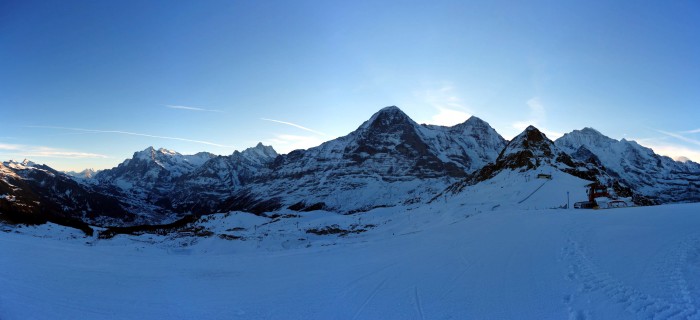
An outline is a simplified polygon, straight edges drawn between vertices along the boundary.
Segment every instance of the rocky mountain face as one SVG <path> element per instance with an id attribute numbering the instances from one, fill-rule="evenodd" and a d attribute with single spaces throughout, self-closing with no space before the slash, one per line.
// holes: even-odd
<path id="1" fill-rule="evenodd" d="M 700 201 L 700 165 L 692 161 L 680 162 L 664 156 L 657 155 L 651 149 L 641 146 L 633 141 L 612 139 L 591 128 L 586 128 L 566 134 L 554 142 L 557 146 L 570 154 L 577 160 L 592 163 L 598 163 L 608 174 L 621 180 L 637 192 L 657 200 L 662 203 Z"/>
<path id="2" fill-rule="evenodd" d="M 492 179 L 505 171 L 526 176 L 531 176 L 527 172 L 535 171 L 550 179 L 555 171 L 567 174 L 591 182 L 595 181 L 609 186 L 611 194 L 622 197 L 629 198 L 637 205 L 647 205 L 654 204 L 653 200 L 649 199 L 646 195 L 635 190 L 615 176 L 610 175 L 600 164 L 599 160 L 594 155 L 581 152 L 577 155 L 582 156 L 581 160 L 576 159 L 559 147 L 543 133 L 533 126 L 529 126 L 520 134 L 509 141 L 494 163 L 488 164 L 465 179 L 452 185 L 447 189 L 448 193 L 457 194 L 467 188 Z M 515 179 L 512 175 L 511 179 Z"/>
<path id="3" fill-rule="evenodd" d="M 285 155 L 277 156 L 265 166 L 253 167 L 256 174 L 248 175 L 240 189 L 231 189 L 236 185 L 225 181 L 215 184 L 215 190 L 225 190 L 234 194 L 224 201 L 221 206 L 209 209 L 216 211 L 239 210 L 259 212 L 285 208 L 302 211 L 322 209 L 344 212 L 361 211 L 380 206 L 391 206 L 403 203 L 420 201 L 442 188 L 493 160 L 505 144 L 505 140 L 483 121 L 474 117 L 455 127 L 426 126 L 417 124 L 397 107 L 387 107 L 378 112 L 356 130 L 348 135 L 307 150 L 297 150 Z M 190 203 L 182 202 L 179 207 L 186 207 Z"/>
<path id="4" fill-rule="evenodd" d="M 39 223 L 50 221 L 64 224 L 88 222 L 102 224 L 139 222 L 137 215 L 129 211 L 117 198 L 97 192 L 74 180 L 74 178 L 44 165 L 39 165 L 26 160 L 22 162 L 11 161 L 0 164 L 0 212 L 5 220 L 11 220 L 23 223 Z"/>
<path id="5" fill-rule="evenodd" d="M 79 172 L 73 171 L 63 172 L 66 174 L 72 177 L 80 179 L 92 179 L 95 175 L 98 172 L 89 168 Z"/>
<path id="6" fill-rule="evenodd" d="M 529 126 L 521 133 L 508 142 L 494 162 L 486 165 L 450 188 L 454 191 L 458 191 L 466 187 L 492 178 L 504 170 L 509 170 L 522 172 L 537 169 L 545 166 L 550 170 L 558 170 L 583 179 L 592 181 L 599 180 L 605 180 L 609 178 L 599 170 L 595 163 L 574 161 L 570 155 L 561 150 L 543 133 L 533 126 Z"/>
<path id="7" fill-rule="evenodd" d="M 372 208 L 426 202 L 447 189 L 456 192 L 493 178 L 502 171 L 525 172 L 553 170 L 590 181 L 597 180 L 611 185 L 619 196 L 635 196 L 639 204 L 651 204 L 644 196 L 652 196 L 662 202 L 700 201 L 700 165 L 691 161 L 679 162 L 660 156 L 632 141 L 610 139 L 592 129 L 576 130 L 553 142 L 532 126 L 508 142 L 484 121 L 475 117 L 453 127 L 417 124 L 397 107 L 388 107 L 381 110 L 349 134 L 306 150 L 296 150 L 284 155 L 277 154 L 273 148 L 262 144 L 227 156 L 217 156 L 204 152 L 193 155 L 183 155 L 170 150 L 149 148 L 138 152 L 114 168 L 96 173 L 85 172 L 75 177 L 29 162 L 7 162 L 0 166 L 0 212 L 3 216 L 31 213 L 38 215 L 76 219 L 98 224 L 167 223 L 189 214 L 204 214 L 237 210 L 261 214 L 284 208 L 299 211 L 325 210 L 348 213 L 368 210 Z"/>
<path id="8" fill-rule="evenodd" d="M 212 158 L 196 169 L 178 179 L 169 195 L 171 200 L 168 206 L 177 212 L 213 212 L 220 206 L 223 200 L 237 195 L 243 187 L 252 183 L 259 177 L 269 175 L 271 171 L 270 165 L 279 156 L 271 146 L 265 146 L 260 142 L 256 147 L 249 148 L 241 152 L 236 151 L 229 156 L 219 156 Z"/>
<path id="9" fill-rule="evenodd" d="M 494 160 L 505 145 L 505 140 L 485 122 L 475 117 L 453 127 L 418 125 L 397 107 L 388 107 L 379 111 L 352 133 L 307 150 L 297 150 L 285 155 L 279 155 L 270 147 L 261 144 L 229 156 L 214 156 L 207 154 L 185 156 L 162 149 L 149 148 L 136 154 L 115 168 L 98 173 L 93 180 L 97 189 L 106 194 L 115 194 L 138 212 L 148 212 L 151 217 L 166 217 L 170 220 L 187 213 L 207 213 L 234 210 L 243 210 L 259 213 L 285 208 L 301 211 L 323 209 L 344 212 L 361 211 L 376 207 L 423 201 L 441 189 Z"/>
<path id="10" fill-rule="evenodd" d="M 130 196 L 145 199 L 162 196 L 170 192 L 175 181 L 183 175 L 191 172 L 209 160 L 215 157 L 215 155 L 203 152 L 192 155 L 182 155 L 176 152 L 161 148 L 157 150 L 151 147 L 135 153 L 132 158 L 124 161 L 115 168 L 101 171 L 94 177 L 98 184 L 116 187 Z"/>

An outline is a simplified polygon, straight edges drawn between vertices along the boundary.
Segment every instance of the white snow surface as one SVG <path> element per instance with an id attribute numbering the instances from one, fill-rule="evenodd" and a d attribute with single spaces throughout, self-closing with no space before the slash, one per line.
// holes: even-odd
<path id="1" fill-rule="evenodd" d="M 565 208 L 567 204 L 567 191 L 568 193 L 568 205 L 570 206 L 579 201 L 587 201 L 586 187 L 591 181 L 581 179 L 563 172 L 554 167 L 548 165 L 544 165 L 534 170 L 521 172 L 508 169 L 504 170 L 492 178 L 469 187 L 452 197 L 463 206 L 474 207 L 482 207 L 493 210 L 514 209 L 534 210 L 543 209 Z M 539 174 L 549 175 L 551 179 L 537 178 Z"/>
<path id="2" fill-rule="evenodd" d="M 207 216 L 198 224 L 215 233 L 240 236 L 239 240 L 226 240 L 216 236 L 206 238 L 146 235 L 116 237 L 107 241 L 83 237 L 80 232 L 53 225 L 17 228 L 0 225 L 0 319 L 25 319 L 648 319 L 697 319 L 700 315 L 700 203 L 602 210 L 526 210 L 514 208 L 491 211 L 490 204 L 470 205 L 457 200 L 418 207 L 381 208 L 357 215 L 341 215 L 323 211 L 309 212 L 297 217 L 273 219 L 237 212 Z M 347 230 L 368 229 L 364 232 L 345 236 L 308 234 L 305 230 L 334 225 Z M 298 214 L 287 210 L 279 214 Z"/>

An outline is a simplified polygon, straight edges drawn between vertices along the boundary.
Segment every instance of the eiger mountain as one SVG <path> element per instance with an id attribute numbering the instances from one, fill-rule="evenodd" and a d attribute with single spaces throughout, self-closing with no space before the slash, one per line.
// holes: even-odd
<path id="1" fill-rule="evenodd" d="M 341 212 L 351 212 L 364 211 L 376 207 L 423 201 L 451 183 L 495 159 L 498 152 L 505 144 L 505 140 L 483 121 L 473 118 L 455 127 L 426 126 L 417 124 L 396 107 L 388 107 L 379 111 L 352 133 L 307 150 L 297 150 L 285 155 L 280 155 L 259 170 L 260 174 L 256 176 L 233 196 L 225 200 L 222 206 L 213 211 L 242 210 L 256 212 L 269 211 L 281 208 L 303 211 L 322 209 Z M 183 202 L 180 208 L 187 207 L 189 203 Z"/>
<path id="2" fill-rule="evenodd" d="M 98 172 L 91 178 L 86 174 L 75 177 L 32 163 L 7 162 L 0 167 L 0 213 L 15 215 L 30 212 L 36 216 L 65 217 L 102 225 L 113 224 L 166 223 L 190 214 L 196 215 L 237 210 L 263 214 L 281 209 L 300 211 L 325 210 L 343 213 L 353 213 L 379 207 L 425 203 L 448 191 L 455 194 L 482 186 L 493 179 L 502 179 L 501 183 L 527 181 L 528 172 L 555 172 L 576 185 L 596 180 L 612 185 L 621 196 L 634 196 L 638 204 L 650 204 L 649 198 L 662 202 L 700 201 L 700 165 L 691 161 L 679 162 L 658 155 L 632 141 L 610 139 L 592 129 L 575 130 L 554 142 L 532 126 L 508 142 L 484 121 L 475 117 L 452 127 L 418 124 L 396 107 L 387 107 L 379 111 L 349 134 L 306 150 L 296 150 L 284 155 L 277 154 L 273 148 L 261 144 L 227 156 L 218 156 L 204 152 L 193 155 L 183 155 L 170 150 L 149 148 L 138 152 L 114 168 Z"/>

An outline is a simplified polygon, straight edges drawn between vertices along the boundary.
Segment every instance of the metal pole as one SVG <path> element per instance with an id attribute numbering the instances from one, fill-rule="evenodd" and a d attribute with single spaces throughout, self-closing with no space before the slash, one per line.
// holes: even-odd
<path id="1" fill-rule="evenodd" d="M 567 191 L 567 209 L 570 209 L 570 204 L 569 195 L 569 191 Z"/>

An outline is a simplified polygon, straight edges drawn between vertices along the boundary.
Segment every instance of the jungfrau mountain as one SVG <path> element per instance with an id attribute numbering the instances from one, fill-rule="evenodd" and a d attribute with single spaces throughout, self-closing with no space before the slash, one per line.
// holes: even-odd
<path id="1" fill-rule="evenodd" d="M 700 201 L 700 165 L 691 161 L 679 162 L 658 155 L 632 141 L 611 139 L 590 128 L 574 131 L 553 142 L 532 125 L 510 141 L 504 139 L 484 121 L 475 117 L 452 127 L 418 124 L 397 107 L 391 106 L 380 110 L 351 133 L 315 147 L 279 155 L 272 147 L 261 144 L 226 156 L 219 156 L 204 152 L 188 155 L 151 147 L 138 152 L 113 169 L 69 175 L 26 161 L 22 163 L 7 162 L 0 166 L 0 206 L 4 215 L 31 212 L 40 215 L 65 217 L 102 225 L 115 224 L 166 223 L 191 214 L 197 215 L 238 210 L 262 215 L 279 210 L 305 211 L 324 210 L 347 214 L 383 207 L 402 205 L 420 205 L 437 199 L 489 206 L 493 209 L 509 207 L 530 208 L 558 207 L 565 203 L 563 193 L 568 191 L 575 200 L 585 197 L 585 185 L 597 181 L 607 184 L 619 197 L 633 197 L 637 204 L 649 204 L 647 196 L 662 202 Z"/>
<path id="2" fill-rule="evenodd" d="M 592 163 L 597 163 L 610 175 L 622 181 L 637 192 L 663 203 L 674 202 L 694 202 L 700 200 L 700 164 L 691 161 L 679 162 L 665 156 L 661 156 L 633 141 L 612 139 L 591 128 L 586 128 L 566 134 L 554 142 L 557 146 L 570 154 L 577 160 Z"/>

